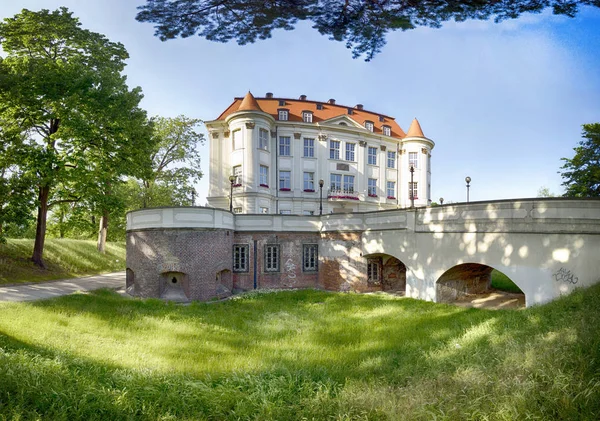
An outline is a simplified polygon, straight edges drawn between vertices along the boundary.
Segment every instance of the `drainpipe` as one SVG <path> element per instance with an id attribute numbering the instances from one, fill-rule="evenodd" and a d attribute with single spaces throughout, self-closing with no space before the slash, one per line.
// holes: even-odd
<path id="1" fill-rule="evenodd" d="M 275 214 L 279 214 L 278 204 L 279 193 L 278 195 L 279 190 L 278 185 L 278 126 L 276 126 L 276 128 L 275 133 L 276 131 L 275 140 L 275 188 L 276 192 L 275 205 L 276 205 Z"/>
<path id="2" fill-rule="evenodd" d="M 257 289 L 257 257 L 258 259 L 257 252 L 257 240 L 254 240 L 254 252 L 253 250 L 254 255 L 253 264 L 253 285 L 254 289 Z"/>

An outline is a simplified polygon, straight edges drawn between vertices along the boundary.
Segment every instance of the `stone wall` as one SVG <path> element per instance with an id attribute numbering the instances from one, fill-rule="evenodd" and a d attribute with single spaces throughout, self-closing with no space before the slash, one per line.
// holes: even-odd
<path id="1" fill-rule="evenodd" d="M 470 294 L 479 294 L 491 291 L 491 274 L 494 268 L 479 264 L 461 264 L 449 270 L 440 277 L 437 284 L 437 294 L 438 302 L 451 302 Z"/>

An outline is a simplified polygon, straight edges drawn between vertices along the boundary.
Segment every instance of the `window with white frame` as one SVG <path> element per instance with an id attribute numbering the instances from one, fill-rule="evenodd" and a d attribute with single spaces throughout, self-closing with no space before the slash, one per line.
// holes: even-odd
<path id="1" fill-rule="evenodd" d="M 269 170 L 268 166 L 260 165 L 259 182 L 260 186 L 264 187 L 268 187 L 268 178 L 269 180 L 268 174 Z"/>
<path id="2" fill-rule="evenodd" d="M 368 284 L 375 285 L 379 285 L 381 280 L 380 278 L 381 272 L 380 267 L 380 263 L 379 259 L 369 259 L 367 263 Z"/>
<path id="3" fill-rule="evenodd" d="M 371 165 L 377 165 L 377 148 L 375 147 L 368 147 L 368 164 Z"/>
<path id="4" fill-rule="evenodd" d="M 340 192 L 342 188 L 342 176 L 339 174 L 331 174 L 330 177 L 330 190 L 333 192 Z"/>
<path id="5" fill-rule="evenodd" d="M 317 103 L 319 104 L 316 104 L 317 111 L 318 110 L 323 110 L 323 104 Z"/>
<path id="6" fill-rule="evenodd" d="M 269 138 L 269 131 L 263 128 L 259 129 L 259 148 L 261 149 L 268 150 Z"/>
<path id="7" fill-rule="evenodd" d="M 388 151 L 387 154 L 387 167 L 390 168 L 396 168 L 396 152 L 390 151 Z"/>
<path id="8" fill-rule="evenodd" d="M 243 145 L 242 144 L 242 135 L 241 130 L 236 130 L 232 132 L 232 142 L 233 148 L 234 150 L 241 149 Z"/>
<path id="9" fill-rule="evenodd" d="M 265 263 L 264 270 L 266 272 L 279 272 L 280 248 L 279 244 L 272 245 L 274 244 L 267 244 L 264 248 L 264 265 Z"/>
<path id="10" fill-rule="evenodd" d="M 340 141 L 334 140 L 330 140 L 330 159 L 334 159 L 339 160 L 340 158 Z"/>
<path id="11" fill-rule="evenodd" d="M 245 244 L 235 244 L 233 247 L 233 272 L 248 272 L 249 264 L 248 266 L 249 254 L 249 245 Z"/>
<path id="12" fill-rule="evenodd" d="M 417 182 L 413 182 L 413 183 L 410 182 L 408 183 L 409 187 L 409 200 L 412 196 L 413 199 L 418 199 L 418 184 Z"/>
<path id="13" fill-rule="evenodd" d="M 315 139 L 313 138 L 304 138 L 304 157 L 314 157 L 314 145 Z"/>
<path id="14" fill-rule="evenodd" d="M 376 197 L 377 195 L 377 179 L 369 178 L 368 181 L 368 196 L 371 197 Z"/>
<path id="15" fill-rule="evenodd" d="M 382 128 L 383 134 L 387 136 L 391 136 L 391 127 L 389 126 L 384 125 Z"/>
<path id="16" fill-rule="evenodd" d="M 395 199 L 396 197 L 396 183 L 393 181 L 387 181 L 387 197 L 390 199 Z"/>
<path id="17" fill-rule="evenodd" d="M 310 123 L 312 123 L 313 119 L 313 114 L 314 113 L 305 111 L 305 112 L 302 113 L 303 117 L 303 122 Z"/>
<path id="18" fill-rule="evenodd" d="M 283 121 L 287 121 L 289 116 L 289 114 L 288 110 L 278 110 L 278 120 Z"/>
<path id="19" fill-rule="evenodd" d="M 351 175 L 344 175 L 343 178 L 343 187 L 344 193 L 354 193 L 354 186 L 355 176 Z"/>
<path id="20" fill-rule="evenodd" d="M 409 152 L 409 168 L 411 167 L 418 168 L 418 153 L 416 152 Z"/>
<path id="21" fill-rule="evenodd" d="M 308 272 L 314 272 L 318 270 L 318 244 L 303 244 L 303 271 Z"/>
<path id="22" fill-rule="evenodd" d="M 355 148 L 356 144 L 352 143 L 346 143 L 346 161 L 349 161 L 354 162 L 355 160 Z"/>
<path id="23" fill-rule="evenodd" d="M 289 136 L 280 136 L 279 139 L 279 155 L 282 156 L 290 156 L 291 154 L 291 137 Z"/>
<path id="24" fill-rule="evenodd" d="M 240 186 L 242 183 L 242 166 L 240 165 L 238 165 L 233 167 L 233 172 L 232 172 L 235 178 L 234 182 L 234 186 Z"/>
<path id="25" fill-rule="evenodd" d="M 291 188 L 291 171 L 285 171 L 281 170 L 280 172 L 279 170 L 279 190 L 288 190 L 288 192 Z"/>
<path id="26" fill-rule="evenodd" d="M 304 191 L 314 191 L 314 173 L 312 172 L 304 172 L 303 177 L 304 187 Z"/>
<path id="27" fill-rule="evenodd" d="M 371 121 L 365 121 L 365 123 L 364 124 L 366 129 L 372 132 L 374 131 L 374 123 Z"/>

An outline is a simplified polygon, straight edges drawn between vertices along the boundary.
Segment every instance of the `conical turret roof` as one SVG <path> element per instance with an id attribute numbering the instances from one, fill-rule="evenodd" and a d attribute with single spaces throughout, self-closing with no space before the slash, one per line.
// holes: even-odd
<path id="1" fill-rule="evenodd" d="M 421 137 L 425 138 L 425 136 L 417 119 L 415 118 L 414 118 L 406 135 L 406 137 Z"/>
<path id="2" fill-rule="evenodd" d="M 259 105 L 255 98 L 249 90 L 248 92 L 243 99 L 237 111 L 263 111 Z"/>

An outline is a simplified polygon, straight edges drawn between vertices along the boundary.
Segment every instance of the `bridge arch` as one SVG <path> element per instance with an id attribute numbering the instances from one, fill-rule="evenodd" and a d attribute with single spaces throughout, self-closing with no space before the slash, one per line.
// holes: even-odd
<path id="1" fill-rule="evenodd" d="M 397 292 L 406 293 L 406 276 L 407 268 L 403 261 L 392 255 L 384 253 L 376 253 L 363 256 L 367 262 L 367 285 L 369 289 L 379 290 L 389 292 Z"/>
<path id="2" fill-rule="evenodd" d="M 500 299 L 502 295 L 510 295 L 506 299 L 508 298 L 524 302 L 525 296 L 522 289 L 509 277 L 501 271 L 489 265 L 475 262 L 457 264 L 444 272 L 436 281 L 436 302 L 451 303 L 462 299 L 468 296 L 486 294 L 496 293 L 496 299 Z M 518 298 L 522 295 L 522 299 Z"/>

